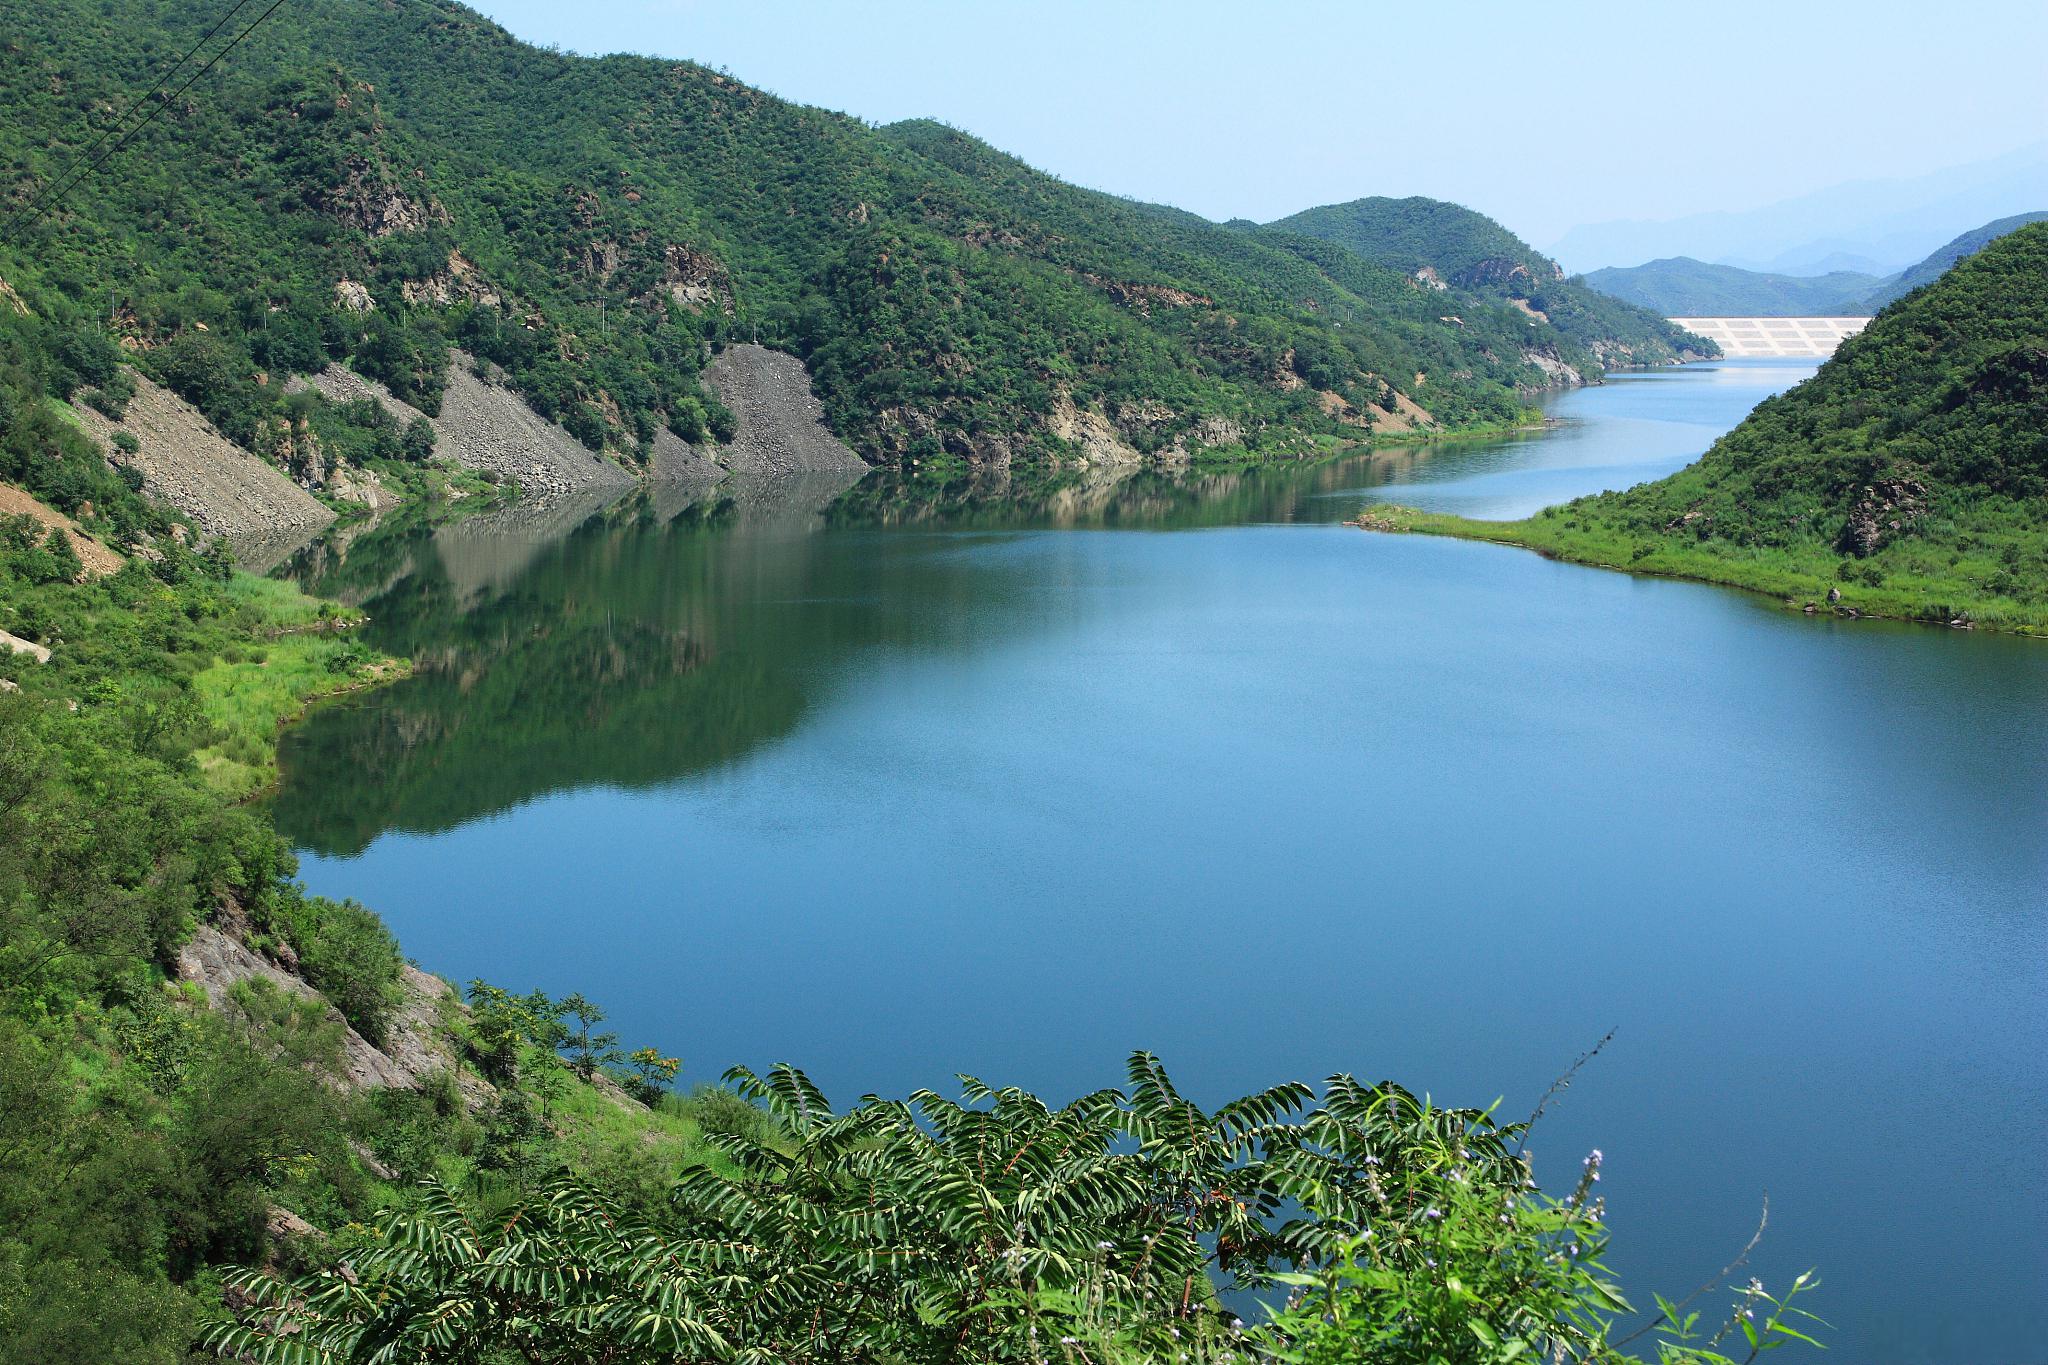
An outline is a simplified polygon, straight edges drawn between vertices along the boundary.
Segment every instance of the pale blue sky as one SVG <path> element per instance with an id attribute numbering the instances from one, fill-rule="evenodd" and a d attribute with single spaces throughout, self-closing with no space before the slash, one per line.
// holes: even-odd
<path id="1" fill-rule="evenodd" d="M 882 121 L 934 115 L 1077 183 L 1225 217 L 1273 218 L 1309 205 L 1373 194 L 1429 194 L 1493 213 L 1540 246 L 1580 223 L 1751 207 L 1847 180 L 1913 175 L 2048 139 L 2048 4 L 2040 0 L 1675 3 L 1213 3 L 1209 0 L 963 4 L 924 0 L 575 0 L 471 0 L 523 38 L 590 53 L 627 50 L 700 60 L 786 97 Z"/>

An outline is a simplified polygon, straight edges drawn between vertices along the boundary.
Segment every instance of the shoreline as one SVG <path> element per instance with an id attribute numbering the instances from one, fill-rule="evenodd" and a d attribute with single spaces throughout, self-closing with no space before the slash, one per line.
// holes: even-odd
<path id="1" fill-rule="evenodd" d="M 1428 535 L 1527 550 L 1550 560 L 1636 576 L 1704 584 L 1770 598 L 1787 611 L 1842 620 L 1877 620 L 1956 630 L 1975 630 L 2030 639 L 2048 639 L 2048 617 L 2039 619 L 1916 611 L 1862 585 L 1839 583 L 1817 571 L 1810 574 L 1706 556 L 1688 564 L 1656 563 L 1657 551 L 1625 565 L 1587 550 L 1575 553 L 1564 537 L 1539 539 L 1531 533 L 1535 520 L 1483 521 L 1392 504 L 1374 504 L 1342 525 L 1374 533 Z"/>

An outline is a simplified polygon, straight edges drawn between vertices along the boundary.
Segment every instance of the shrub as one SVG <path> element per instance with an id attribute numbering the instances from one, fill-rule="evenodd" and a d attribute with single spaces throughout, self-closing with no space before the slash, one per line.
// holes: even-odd
<path id="1" fill-rule="evenodd" d="M 280 897 L 281 905 L 270 913 L 271 924 L 296 953 L 303 976 L 332 1001 L 358 1033 L 375 1044 L 386 1038 L 389 1016 L 398 1004 L 398 980 L 403 961 L 396 941 L 378 916 L 353 900 L 339 902 L 294 894 Z"/>

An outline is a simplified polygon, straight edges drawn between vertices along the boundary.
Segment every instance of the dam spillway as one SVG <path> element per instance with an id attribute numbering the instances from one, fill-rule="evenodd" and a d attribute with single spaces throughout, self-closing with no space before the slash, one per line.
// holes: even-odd
<path id="1" fill-rule="evenodd" d="M 1841 341 L 1861 331 L 1871 319 L 1867 317 L 1842 316 L 1834 317 L 1674 317 L 1669 322 L 1717 342 L 1728 358 L 1823 358 L 1831 356 Z"/>

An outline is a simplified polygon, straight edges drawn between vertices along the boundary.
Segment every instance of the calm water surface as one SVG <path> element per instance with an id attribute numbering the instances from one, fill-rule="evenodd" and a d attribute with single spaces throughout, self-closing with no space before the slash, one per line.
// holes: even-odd
<path id="1" fill-rule="evenodd" d="M 959 1070 L 1064 1096 L 1119 1080 L 1130 1048 L 1152 1048 L 1204 1100 L 1344 1069 L 1521 1115 L 1576 1053 L 1618 1030 L 1532 1140 L 1546 1183 L 1568 1184 L 1590 1145 L 1606 1150 L 1620 1272 L 1636 1292 L 1686 1293 L 1745 1241 L 1768 1190 L 1771 1232 L 1751 1268 L 1773 1284 L 1819 1265 L 1836 1361 L 2048 1361 L 2048 646 L 1991 636 L 1805 618 L 1733 592 L 1560 565 L 1501 547 L 1369 535 L 1335 524 L 1371 496 L 1494 517 L 1668 473 L 1804 368 L 1736 364 L 1626 379 L 1557 400 L 1563 430 L 1515 441 L 1360 457 L 1303 470 L 1074 488 L 1024 507 L 993 500 L 938 511 L 870 487 L 667 491 L 610 508 L 518 509 L 437 533 L 372 533 L 304 556 L 297 573 L 371 610 L 373 642 L 421 662 L 414 681 L 318 715 L 288 736 L 278 813 L 314 890 L 366 900 L 430 970 L 598 998 L 630 1045 L 656 1041 L 704 1080 L 732 1063 L 797 1062 L 840 1100 L 940 1083 Z"/>

